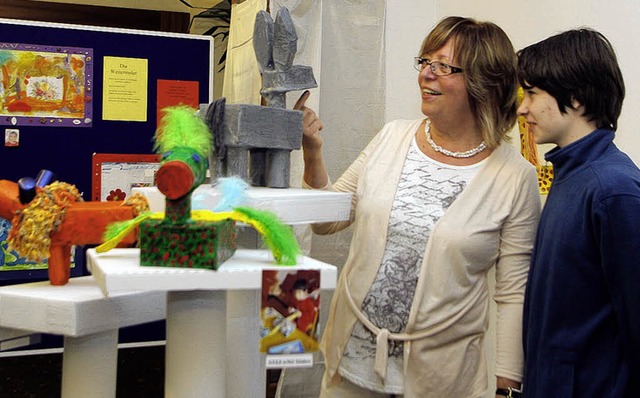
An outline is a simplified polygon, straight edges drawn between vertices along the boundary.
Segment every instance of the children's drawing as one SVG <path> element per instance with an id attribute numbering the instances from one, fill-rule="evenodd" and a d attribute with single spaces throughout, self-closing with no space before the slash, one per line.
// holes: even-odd
<path id="1" fill-rule="evenodd" d="M 92 122 L 93 49 L 82 48 L 61 47 L 0 42 L 0 125 L 29 125 L 90 127 Z"/>
<path id="2" fill-rule="evenodd" d="M 316 351 L 318 347 L 317 335 L 318 331 L 317 327 L 320 303 L 319 295 L 320 291 L 320 271 L 315 270 L 283 271 L 263 270 L 260 346 L 260 352 L 271 354 L 297 354 Z"/>

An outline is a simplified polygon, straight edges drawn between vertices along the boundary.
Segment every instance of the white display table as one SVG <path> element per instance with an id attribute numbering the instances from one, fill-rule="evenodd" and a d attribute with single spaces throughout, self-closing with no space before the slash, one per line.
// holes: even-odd
<path id="1" fill-rule="evenodd" d="M 65 286 L 53 286 L 47 281 L 0 287 L 0 327 L 14 330 L 13 334 L 4 329 L 0 335 L 5 336 L 24 334 L 24 331 L 64 335 L 63 366 L 61 396 L 67 398 L 98 396 L 103 397 L 116 397 L 116 391 L 118 328 L 166 319 L 166 292 L 159 291 L 131 292 L 122 290 L 106 298 L 91 276 L 72 278 Z"/>
<path id="2" fill-rule="evenodd" d="M 297 266 L 279 266 L 274 263 L 270 252 L 261 250 L 239 250 L 216 271 L 194 269 L 139 266 L 139 249 L 116 249 L 100 254 L 91 249 L 87 251 L 87 264 L 97 283 L 108 297 L 123 291 L 135 291 L 158 290 L 167 292 L 167 327 L 165 397 L 264 397 L 266 393 L 266 374 L 264 356 L 259 354 L 259 323 L 262 271 L 266 269 L 284 270 L 289 269 L 294 270 L 320 269 L 320 289 L 334 289 L 337 277 L 337 267 L 301 255 Z"/>
<path id="3" fill-rule="evenodd" d="M 242 205 L 273 212 L 286 224 L 292 225 L 345 220 L 349 218 L 351 199 L 351 193 L 336 192 L 295 188 L 279 189 L 260 187 L 249 187 L 246 191 L 246 202 Z M 208 184 L 203 184 L 192 193 L 192 208 L 214 210 L 219 201 L 221 195 L 218 189 Z M 132 193 L 141 193 L 147 198 L 151 211 L 158 212 L 165 210 L 165 196 L 155 187 L 132 188 Z"/>

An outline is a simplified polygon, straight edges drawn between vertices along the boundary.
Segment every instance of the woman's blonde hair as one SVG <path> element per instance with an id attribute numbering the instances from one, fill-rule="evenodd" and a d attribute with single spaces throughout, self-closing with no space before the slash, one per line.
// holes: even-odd
<path id="1" fill-rule="evenodd" d="M 423 41 L 419 56 L 437 51 L 449 40 L 453 40 L 455 63 L 464 70 L 465 81 L 470 100 L 470 106 L 474 117 L 481 128 L 484 140 L 489 147 L 496 148 L 502 140 L 508 140 L 507 134 L 516 122 L 517 96 L 517 58 L 512 43 L 504 31 L 494 23 L 474 20 L 470 18 L 452 16 L 442 19 Z"/>

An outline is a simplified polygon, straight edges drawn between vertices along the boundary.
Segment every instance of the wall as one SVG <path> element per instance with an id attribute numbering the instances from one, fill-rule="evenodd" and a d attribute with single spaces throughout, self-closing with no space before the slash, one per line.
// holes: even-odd
<path id="1" fill-rule="evenodd" d="M 404 0 L 400 3 L 399 1 L 388 0 L 387 7 L 385 38 L 386 54 L 385 58 L 386 66 L 386 82 L 384 112 L 384 121 L 390 121 L 396 119 L 410 119 L 423 117 L 420 108 L 421 99 L 417 81 L 418 73 L 413 67 L 413 57 L 417 56 L 422 42 L 433 26 L 436 20 L 436 3 L 432 0 Z M 397 6 L 401 3 L 402 7 Z"/>
<path id="2" fill-rule="evenodd" d="M 540 0 L 533 2 L 525 0 L 493 0 L 489 3 L 471 0 L 423 1 L 403 2 L 388 0 L 387 44 L 389 49 L 387 56 L 388 71 L 401 70 L 400 63 L 411 51 L 416 52 L 415 43 L 409 38 L 413 35 L 421 36 L 442 17 L 450 15 L 459 15 L 491 20 L 503 28 L 511 38 L 516 50 L 564 30 L 581 26 L 591 26 L 607 36 L 616 49 L 625 80 L 627 92 L 619 125 L 616 142 L 636 163 L 640 163 L 640 138 L 636 137 L 635 128 L 640 122 L 640 113 L 633 110 L 640 108 L 640 75 L 634 72 L 640 70 L 640 48 L 635 44 L 640 34 L 640 3 L 635 0 L 614 0 L 604 3 L 598 0 Z M 406 84 L 404 75 L 389 73 L 387 77 L 387 89 L 384 120 L 390 120 L 401 116 L 405 109 L 418 109 L 419 99 L 415 88 Z M 394 55 L 400 54 L 401 58 Z"/>

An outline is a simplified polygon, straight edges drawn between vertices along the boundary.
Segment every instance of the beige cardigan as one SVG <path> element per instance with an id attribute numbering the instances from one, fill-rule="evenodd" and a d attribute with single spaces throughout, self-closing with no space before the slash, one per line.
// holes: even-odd
<path id="1" fill-rule="evenodd" d="M 427 245 L 406 332 L 426 336 L 414 341 L 407 341 L 404 346 L 405 397 L 479 397 L 487 391 L 487 364 L 484 348 L 484 336 L 489 320 L 489 299 L 487 273 L 492 266 L 496 267 L 496 292 L 494 296 L 498 309 L 496 375 L 521 381 L 522 373 L 521 323 L 523 296 L 531 251 L 540 211 L 540 200 L 535 170 L 510 144 L 503 144 L 494 150 L 476 176 L 435 225 Z M 326 189 L 353 193 L 350 221 L 313 225 L 314 232 L 321 234 L 333 233 L 355 223 L 350 252 L 340 276 L 321 343 L 328 380 L 339 380 L 338 366 L 356 318 L 347 301 L 346 287 L 359 309 L 376 274 L 384 252 L 389 216 L 400 174 L 412 139 L 422 120 L 401 120 L 387 124 L 338 180 Z"/>

